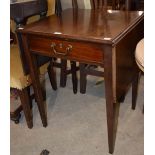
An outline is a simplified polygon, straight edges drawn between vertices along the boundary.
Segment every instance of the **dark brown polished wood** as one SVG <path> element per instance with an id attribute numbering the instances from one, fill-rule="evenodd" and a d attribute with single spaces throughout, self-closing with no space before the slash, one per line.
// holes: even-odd
<path id="1" fill-rule="evenodd" d="M 144 0 L 123 0 L 125 1 L 126 9 L 129 10 L 144 10 Z"/>
<path id="2" fill-rule="evenodd" d="M 77 10 L 77 14 L 78 18 L 76 18 L 77 22 L 74 22 L 74 11 L 72 9 L 64 10 L 60 17 L 53 15 L 42 20 L 26 26 L 23 30 L 19 30 L 22 35 L 22 38 L 27 59 L 30 68 L 30 72 L 36 97 L 38 103 L 43 125 L 47 125 L 47 117 L 45 105 L 43 102 L 43 99 L 39 80 L 38 71 L 36 65 L 36 60 L 34 59 L 36 54 L 43 55 L 51 57 L 57 57 L 70 60 L 77 61 L 88 64 L 103 65 L 104 69 L 105 89 L 107 116 L 108 136 L 109 148 L 109 152 L 113 154 L 114 148 L 116 131 L 117 127 L 117 111 L 119 106 L 118 100 L 122 94 L 125 94 L 132 82 L 133 77 L 137 73 L 135 72 L 134 49 L 138 41 L 142 38 L 144 34 L 143 27 L 144 17 L 143 12 L 135 11 L 127 11 L 97 10 Z"/>

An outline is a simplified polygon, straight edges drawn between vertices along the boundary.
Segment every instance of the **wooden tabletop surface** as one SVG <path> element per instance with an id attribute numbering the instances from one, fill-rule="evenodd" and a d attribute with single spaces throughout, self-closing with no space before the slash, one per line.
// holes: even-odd
<path id="1" fill-rule="evenodd" d="M 52 15 L 40 21 L 31 24 L 26 26 L 22 32 L 22 33 L 39 34 L 43 34 L 49 36 L 53 36 L 63 38 L 67 38 L 79 40 L 84 40 L 102 43 L 106 42 L 113 43 L 118 40 L 119 40 L 120 37 L 124 35 L 129 31 L 131 27 L 135 26 L 139 21 L 143 20 L 144 16 L 143 11 L 132 11 L 128 12 L 123 11 L 103 10 L 98 10 L 80 9 L 76 11 L 73 11 L 72 9 L 68 9 L 64 11 L 63 11 L 61 16 Z"/>

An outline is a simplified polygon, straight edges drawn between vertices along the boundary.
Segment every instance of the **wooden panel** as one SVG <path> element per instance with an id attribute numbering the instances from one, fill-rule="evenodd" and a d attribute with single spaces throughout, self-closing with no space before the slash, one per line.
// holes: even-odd
<path id="1" fill-rule="evenodd" d="M 96 44 L 80 42 L 71 41 L 59 39 L 52 39 L 44 37 L 40 37 L 32 36 L 30 34 L 29 40 L 29 44 L 30 50 L 34 52 L 37 51 L 38 54 L 38 51 L 41 55 L 52 56 L 58 57 L 66 59 L 74 60 L 82 62 L 98 64 L 103 64 L 103 53 L 100 51 L 102 51 L 101 46 L 100 46 Z M 54 52 L 52 46 L 51 48 L 52 43 L 55 43 L 55 48 L 54 48 L 58 54 L 57 54 L 55 53 Z M 70 46 L 71 44 L 72 48 L 69 52 L 67 52 L 66 48 Z M 64 54 L 68 53 L 67 54 L 67 55 Z M 63 53 L 61 54 L 58 53 Z"/>
<path id="2" fill-rule="evenodd" d="M 136 70 L 135 64 L 136 66 L 135 59 L 135 51 L 136 45 L 144 36 L 144 21 L 141 21 L 138 25 L 138 26 L 133 29 L 129 34 L 120 41 L 116 47 L 116 73 L 117 87 L 116 85 L 117 99 L 118 99 L 122 98 L 127 92 L 130 86 L 132 80 L 135 75 L 136 71 L 135 68 Z"/>

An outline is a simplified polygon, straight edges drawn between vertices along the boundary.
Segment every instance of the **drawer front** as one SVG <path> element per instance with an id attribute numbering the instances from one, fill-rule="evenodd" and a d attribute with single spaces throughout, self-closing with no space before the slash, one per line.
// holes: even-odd
<path id="1" fill-rule="evenodd" d="M 56 57 L 67 59 L 74 60 L 81 62 L 99 64 L 103 64 L 103 53 L 101 47 L 102 46 L 98 46 L 95 44 L 80 42 L 63 40 L 59 39 L 52 39 L 40 37 L 31 36 L 29 39 L 29 46 L 31 51 L 39 53 L 43 55 L 51 56 Z"/>

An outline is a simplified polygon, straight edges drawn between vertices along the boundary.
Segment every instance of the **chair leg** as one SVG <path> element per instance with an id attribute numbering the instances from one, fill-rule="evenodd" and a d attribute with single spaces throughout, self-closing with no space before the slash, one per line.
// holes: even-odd
<path id="1" fill-rule="evenodd" d="M 30 101 L 31 103 L 30 99 L 29 94 L 30 96 L 29 92 L 28 87 L 25 88 L 21 90 L 18 90 L 18 92 L 21 102 L 24 113 L 26 120 L 28 128 L 32 128 L 33 126 L 32 113 L 30 105 Z"/>
<path id="2" fill-rule="evenodd" d="M 74 94 L 78 93 L 77 92 L 77 87 L 78 81 L 76 71 L 76 62 L 72 61 L 71 62 L 71 72 L 72 76 L 73 90 Z"/>
<path id="3" fill-rule="evenodd" d="M 32 110 L 33 104 L 32 106 L 33 94 L 31 97 L 31 93 L 30 86 L 29 87 L 28 85 L 27 90 L 29 97 L 29 101 L 30 107 Z"/>
<path id="4" fill-rule="evenodd" d="M 140 71 L 137 71 L 136 75 L 132 83 L 132 109 L 135 110 L 137 98 L 138 90 L 138 86 L 141 73 Z"/>
<path id="5" fill-rule="evenodd" d="M 79 65 L 80 69 L 80 93 L 85 94 L 86 93 L 86 89 L 87 79 L 86 80 L 87 76 L 84 70 L 85 68 L 85 64 L 80 63 Z"/>
<path id="6" fill-rule="evenodd" d="M 48 73 L 51 84 L 51 85 L 53 89 L 53 90 L 57 90 L 57 86 L 56 77 L 56 71 L 54 70 L 53 63 L 53 59 L 52 61 L 51 59 L 50 64 L 48 67 Z"/>
<path id="7" fill-rule="evenodd" d="M 60 80 L 60 85 L 61 87 L 65 87 L 66 86 L 67 76 L 67 60 L 61 59 L 61 67 Z"/>

